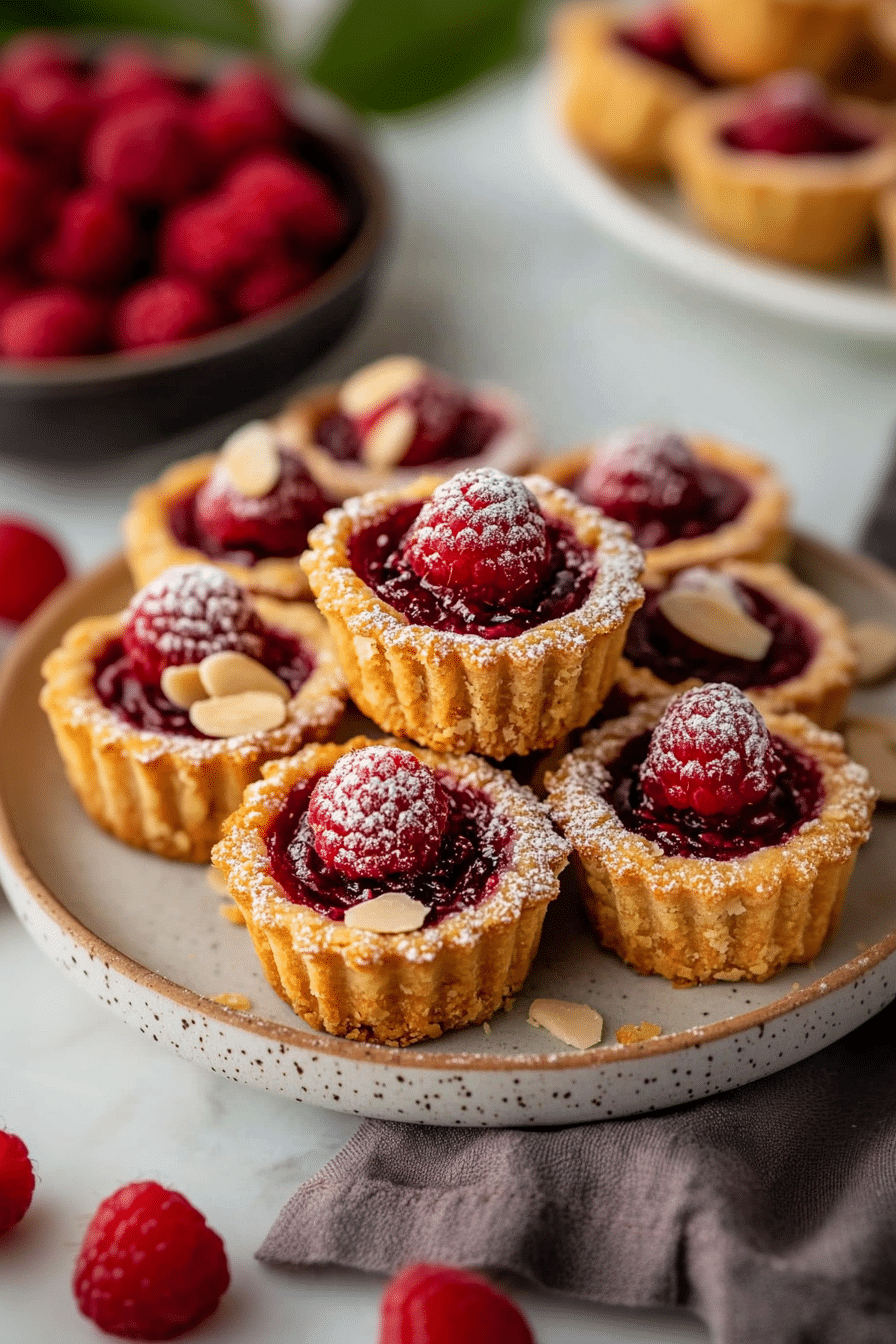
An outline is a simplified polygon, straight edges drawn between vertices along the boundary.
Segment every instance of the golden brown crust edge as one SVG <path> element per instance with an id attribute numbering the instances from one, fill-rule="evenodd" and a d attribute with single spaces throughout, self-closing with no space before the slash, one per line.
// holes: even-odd
<path id="1" fill-rule="evenodd" d="M 122 631 L 122 615 L 85 619 L 73 626 L 43 664 L 44 686 L 39 701 L 48 718 L 71 785 L 85 810 L 97 824 L 124 843 L 171 859 L 207 863 L 224 821 L 239 806 L 245 787 L 259 777 L 263 763 L 295 751 L 306 741 L 328 739 L 340 719 L 347 694 L 323 621 L 309 604 L 285 604 L 262 598 L 256 602 L 264 620 L 295 633 L 315 649 L 317 660 L 310 677 L 288 704 L 288 717 L 281 729 L 229 739 L 197 739 L 152 733 L 133 728 L 103 706 L 92 685 L 96 656 Z"/>
<path id="2" fill-rule="evenodd" d="M 641 704 L 626 718 L 611 722 L 585 737 L 584 743 L 547 782 L 551 814 L 572 844 L 585 909 L 599 939 L 640 972 L 659 974 L 683 986 L 709 981 L 766 980 L 789 964 L 811 961 L 837 921 L 857 851 L 868 837 L 875 796 L 866 771 L 846 757 L 841 739 L 796 714 L 764 716 L 770 729 L 815 759 L 824 779 L 825 797 L 820 817 L 804 826 L 783 845 L 764 848 L 748 856 L 723 862 L 665 857 L 653 843 L 627 830 L 600 794 L 601 766 L 614 759 L 627 741 L 655 725 L 666 703 L 662 701 Z"/>
<path id="3" fill-rule="evenodd" d="M 295 757 L 264 767 L 264 780 L 248 789 L 243 805 L 228 822 L 213 857 L 246 921 L 270 984 L 312 1026 L 343 1037 L 401 1046 L 442 1035 L 444 1031 L 487 1021 L 519 991 L 535 956 L 547 907 L 559 892 L 558 876 L 566 864 L 568 845 L 554 832 L 544 806 L 507 775 L 477 758 L 435 754 L 405 742 L 395 742 L 435 769 L 447 769 L 465 782 L 488 793 L 497 809 L 509 817 L 517 834 L 512 864 L 500 877 L 494 890 L 476 908 L 452 913 L 439 924 L 410 934 L 384 935 L 348 928 L 286 898 L 271 874 L 264 835 L 296 782 L 326 771 L 346 752 L 372 744 L 361 736 L 342 745 L 308 746 Z"/>
<path id="4" fill-rule="evenodd" d="M 499 760 L 551 747 L 573 728 L 586 725 L 609 694 L 632 615 L 644 599 L 638 581 L 642 555 L 628 538 L 628 531 L 538 476 L 524 479 L 546 511 L 569 522 L 583 543 L 597 548 L 599 571 L 588 600 L 576 611 L 512 638 L 490 640 L 414 626 L 367 587 L 350 565 L 347 548 L 351 535 L 401 499 L 426 498 L 439 480 L 428 476 L 401 491 L 372 493 L 330 513 L 311 534 L 304 562 L 319 608 L 326 618 L 354 702 L 383 729 L 440 751 L 477 752 Z"/>

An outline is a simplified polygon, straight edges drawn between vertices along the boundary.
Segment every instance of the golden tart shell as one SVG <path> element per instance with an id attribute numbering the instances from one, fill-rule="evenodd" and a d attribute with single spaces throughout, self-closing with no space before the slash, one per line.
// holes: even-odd
<path id="1" fill-rule="evenodd" d="M 847 622 L 843 614 L 819 593 L 799 582 L 789 570 L 780 565 L 727 562 L 717 566 L 721 571 L 768 596 L 780 605 L 797 613 L 816 636 L 816 647 L 807 665 L 799 675 L 773 686 L 751 688 L 745 692 L 763 713 L 799 712 L 823 728 L 833 728 L 838 724 L 854 681 L 856 661 Z M 696 677 L 673 685 L 662 680 L 647 667 L 636 667 L 623 655 L 616 684 L 633 702 L 676 695 L 700 683 Z"/>
<path id="2" fill-rule="evenodd" d="M 217 454 L 205 454 L 172 465 L 153 483 L 140 489 L 134 494 L 123 524 L 128 564 L 137 588 L 144 586 L 166 569 L 176 565 L 203 563 L 212 564 L 226 572 L 251 593 L 287 601 L 307 600 L 311 595 L 298 557 L 264 557 L 252 566 L 239 565 L 211 557 L 198 549 L 182 545 L 172 532 L 169 521 L 171 508 L 185 497 L 194 494 L 212 474 L 218 459 Z"/>
<path id="3" fill-rule="evenodd" d="M 45 681 L 40 702 L 49 719 L 72 788 L 92 820 L 124 843 L 168 858 L 206 863 L 226 817 L 239 806 L 245 787 L 259 777 L 262 764 L 295 751 L 307 741 L 328 739 L 343 713 L 346 691 L 323 621 L 310 604 L 283 604 L 273 599 L 258 598 L 255 605 L 264 622 L 299 636 L 315 653 L 317 663 L 296 696 L 288 702 L 286 723 L 274 730 L 224 739 L 196 738 L 137 729 L 101 703 L 93 684 L 96 658 L 123 629 L 123 614 L 83 619 L 67 632 L 60 646 L 46 658 L 42 670 Z"/>
<path id="4" fill-rule="evenodd" d="M 878 195 L 896 176 L 896 143 L 892 118 L 878 106 L 844 99 L 837 105 L 879 138 L 868 148 L 849 155 L 784 156 L 771 153 L 747 153 L 727 146 L 719 134 L 735 115 L 744 95 L 736 92 L 711 95 L 685 109 L 670 125 L 667 140 L 672 169 L 695 217 L 708 231 L 739 249 L 792 265 L 825 270 L 841 269 L 855 262 L 869 242 Z"/>
<path id="5" fill-rule="evenodd" d="M 740 514 L 711 533 L 699 537 L 679 539 L 645 551 L 645 583 L 660 581 L 663 577 L 693 566 L 712 566 L 730 558 L 762 562 L 784 559 L 789 545 L 787 523 L 789 497 L 780 479 L 768 463 L 728 444 L 707 436 L 694 436 L 687 440 L 698 459 L 744 480 L 750 487 L 750 497 Z M 594 448 L 580 448 L 539 464 L 539 472 L 572 491 L 591 460 Z"/>
<path id="6" fill-rule="evenodd" d="M 682 0 L 681 8 L 688 39 L 702 68 L 723 82 L 748 82 L 782 70 L 799 68 L 825 75 L 840 63 L 863 34 L 870 5 L 868 0 Z"/>
<path id="7" fill-rule="evenodd" d="M 615 168 L 635 174 L 651 175 L 665 170 L 667 159 L 664 137 L 670 119 L 702 92 L 701 86 L 688 75 L 638 54 L 616 40 L 616 34 L 631 17 L 631 11 L 585 3 L 564 5 L 556 17 L 552 31 L 561 115 L 569 133 L 587 152 Z"/>
<path id="8" fill-rule="evenodd" d="M 545 512 L 568 523 L 582 543 L 598 552 L 598 573 L 588 597 L 579 609 L 514 637 L 487 639 L 410 624 L 406 617 L 376 595 L 352 569 L 348 549 L 352 534 L 372 524 L 397 502 L 429 497 L 440 479 L 426 476 L 404 490 L 373 492 L 331 512 L 309 536 L 309 549 L 303 560 L 320 611 L 326 618 L 354 702 L 383 729 L 440 751 L 475 752 L 500 760 L 552 747 L 568 732 L 589 722 L 610 691 L 632 615 L 644 599 L 638 579 L 642 563 L 641 553 L 628 538 L 628 530 L 537 475 L 523 478 Z"/>
<path id="9" fill-rule="evenodd" d="M 605 766 L 617 757 L 627 742 L 656 725 L 666 702 L 643 702 L 627 716 L 590 733 L 548 781 L 548 802 L 555 820 L 572 844 L 586 911 L 600 941 L 643 974 L 659 974 L 683 986 L 709 981 L 766 980 L 789 964 L 812 961 L 837 921 L 858 849 L 868 837 L 875 796 L 864 768 L 847 759 L 839 736 L 822 730 L 801 715 L 763 715 L 770 730 L 813 758 L 822 775 L 826 795 L 820 815 L 783 843 L 726 861 L 666 857 L 654 843 L 626 829 L 600 791 Z"/>
<path id="10" fill-rule="evenodd" d="M 292 758 L 265 766 L 262 781 L 249 787 L 242 807 L 230 818 L 212 858 L 245 919 L 266 974 L 274 989 L 312 1026 L 340 1036 L 402 1046 L 437 1036 L 448 1030 L 487 1021 L 521 989 L 536 952 L 547 907 L 559 892 L 558 876 L 567 863 L 568 845 L 555 833 L 543 804 L 505 773 L 476 758 L 434 754 L 407 743 L 395 742 L 435 769 L 448 770 L 461 781 L 486 793 L 497 811 L 511 820 L 516 836 L 512 860 L 491 893 L 474 908 L 452 912 L 436 925 L 405 934 L 382 934 L 350 928 L 286 898 L 271 873 L 264 833 L 282 808 L 294 784 L 329 770 L 341 755 L 372 744 L 360 736 L 342 745 L 308 746 Z"/>
<path id="11" fill-rule="evenodd" d="M 306 469 L 326 496 L 336 502 L 384 488 L 398 488 L 413 483 L 423 471 L 442 480 L 460 470 L 491 466 L 514 476 L 530 470 L 537 455 L 536 439 L 523 404 L 511 391 L 486 385 L 475 389 L 476 399 L 501 414 L 507 423 L 507 429 L 498 434 L 484 452 L 479 456 L 413 467 L 376 468 L 362 461 L 338 461 L 315 441 L 319 423 L 339 409 L 339 385 L 331 385 L 298 395 L 287 404 L 274 423 L 284 442 L 301 457 Z"/>

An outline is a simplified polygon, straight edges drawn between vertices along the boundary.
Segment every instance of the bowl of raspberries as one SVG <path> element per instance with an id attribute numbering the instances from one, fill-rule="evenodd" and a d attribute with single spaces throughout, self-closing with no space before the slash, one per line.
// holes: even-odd
<path id="1" fill-rule="evenodd" d="M 38 32 L 19 35 L 0 48 L 0 451 L 62 458 L 114 452 L 158 439 L 234 410 L 290 382 L 349 328 L 369 294 L 386 242 L 388 198 L 383 176 L 354 117 L 334 99 L 311 87 L 291 87 L 257 61 L 183 41 L 77 38 Z"/>

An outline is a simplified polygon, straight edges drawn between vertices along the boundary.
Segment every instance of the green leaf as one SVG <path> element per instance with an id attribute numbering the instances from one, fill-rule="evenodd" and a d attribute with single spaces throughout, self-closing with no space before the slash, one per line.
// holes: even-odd
<path id="1" fill-rule="evenodd" d="M 521 56 L 526 51 L 525 21 L 532 0 L 350 0 L 307 69 L 310 76 L 362 111 L 397 112 L 430 102 L 457 90 L 484 73 Z"/>
<path id="2" fill-rule="evenodd" d="M 228 45 L 257 48 L 263 40 L 263 24 L 254 0 L 0 0 L 0 32 L 6 33 L 23 28 L 48 27 L 120 28 L 197 36 Z"/>

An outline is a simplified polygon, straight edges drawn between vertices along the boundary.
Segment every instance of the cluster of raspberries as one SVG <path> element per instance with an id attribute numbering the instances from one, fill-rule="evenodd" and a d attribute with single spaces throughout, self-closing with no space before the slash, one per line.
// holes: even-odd
<path id="1" fill-rule="evenodd" d="M 332 182 L 301 157 L 302 134 L 270 79 L 255 67 L 234 67 L 209 87 L 173 78 L 141 47 L 120 44 L 89 65 L 50 35 L 30 34 L 13 39 L 0 52 L 0 355 L 15 359 L 54 358 L 157 346 L 188 339 L 271 308 L 306 289 L 344 246 L 348 225 L 347 211 Z"/>

